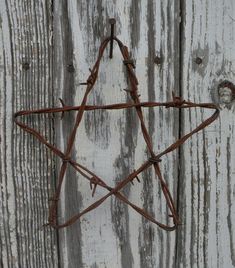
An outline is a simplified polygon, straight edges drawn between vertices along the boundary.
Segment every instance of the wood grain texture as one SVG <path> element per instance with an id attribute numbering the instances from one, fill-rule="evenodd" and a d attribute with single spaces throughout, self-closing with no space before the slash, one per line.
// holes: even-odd
<path id="1" fill-rule="evenodd" d="M 108 17 L 115 17 L 117 21 L 116 30 L 118 37 L 129 47 L 133 57 L 136 61 L 136 71 L 139 81 L 139 90 L 142 101 L 149 100 L 169 101 L 173 89 L 178 93 L 179 70 L 178 65 L 179 45 L 178 47 L 179 6 L 169 1 L 96 1 L 90 2 L 82 1 L 55 1 L 54 27 L 55 59 L 55 67 L 54 87 L 63 99 L 67 105 L 79 104 L 84 93 L 85 87 L 79 86 L 79 82 L 84 82 L 89 74 L 88 70 L 95 62 L 99 45 L 105 36 L 109 35 Z M 113 197 L 109 199 L 97 209 L 86 215 L 78 222 L 72 226 L 59 232 L 61 267 L 174 267 L 175 233 L 167 233 L 154 226 L 119 201 Z M 113 186 L 141 164 L 146 158 L 146 147 L 140 129 L 138 120 L 134 110 L 125 111 L 104 111 L 86 112 L 78 131 L 73 157 L 103 178 L 109 185 Z M 123 89 L 128 87 L 125 72 L 125 68 L 122 62 L 120 52 L 115 44 L 113 60 L 109 60 L 107 51 L 101 66 L 99 78 L 95 87 L 88 100 L 88 104 L 103 104 L 123 102 L 130 100 L 127 94 Z M 67 174 L 63 188 L 60 208 L 61 222 L 78 211 L 86 207 L 105 193 L 101 188 L 97 189 L 95 197 L 92 198 L 88 182 L 82 177 L 75 174 L 71 168 Z M 134 186 L 128 185 L 124 190 L 124 195 L 146 209 L 160 220 L 166 221 L 166 204 L 161 193 L 157 179 L 153 177 L 151 168 L 141 176 L 141 183 Z M 178 112 L 174 113 L 173 110 L 152 109 L 144 111 L 156 153 L 178 138 Z M 165 158 L 161 164 L 164 175 L 176 199 L 178 174 L 177 167 L 177 151 Z M 70 113 L 58 127 L 61 131 L 57 140 L 61 143 L 61 147 L 66 146 L 68 134 L 71 130 L 74 114 Z M 163 63 L 160 67 L 154 64 L 154 55 L 162 55 Z M 73 74 L 69 73 L 65 66 L 72 63 L 76 69 Z"/>
<path id="2" fill-rule="evenodd" d="M 235 235 L 234 231 L 235 215 L 234 203 L 235 199 L 235 159 L 234 132 L 235 118 L 234 101 L 229 106 L 222 105 L 220 118 L 208 128 L 194 137 L 183 146 L 181 157 L 181 174 L 179 198 L 179 211 L 183 220 L 183 225 L 178 235 L 177 252 L 177 267 L 235 267 Z M 235 6 L 233 1 L 207 0 L 209 1 L 184 1 L 183 26 L 182 40 L 183 44 L 182 63 L 182 94 L 185 99 L 189 98 L 196 102 L 219 102 L 217 87 L 220 82 L 224 80 L 235 82 L 235 55 L 234 51 L 235 31 Z M 184 111 L 182 119 L 182 132 L 185 133 L 191 129 L 211 112 L 204 110 Z M 196 57 L 202 58 L 202 63 L 198 65 L 195 61 Z"/>
<path id="3" fill-rule="evenodd" d="M 52 76 L 51 55 L 52 51 L 51 42 L 52 18 L 50 1 L 0 1 L 0 123 L 0 155 L 1 159 L 0 170 L 0 232 L 1 236 L 0 245 L 0 267 L 57 267 L 58 262 L 56 233 L 49 229 L 41 229 L 42 225 L 47 222 L 48 197 L 53 188 L 54 166 L 53 156 L 48 152 L 33 138 L 27 135 L 21 130 L 15 127 L 12 120 L 14 112 L 21 109 L 29 109 L 48 106 L 52 105 Z M 28 124 L 36 128 L 40 128 L 47 137 L 53 142 L 53 121 L 46 118 L 26 118 Z"/>
<path id="4" fill-rule="evenodd" d="M 185 1 L 155 0 L 143 1 L 139 0 L 109 1 L 66 0 L 38 1 L 1 0 L 0 5 L 0 225 L 0 267 L 77 267 L 92 268 L 219 267 L 231 268 L 235 266 L 235 176 L 235 156 L 234 125 L 235 103 L 222 105 L 218 95 L 217 85 L 225 79 L 235 83 L 234 55 L 235 27 L 235 4 L 230 0 Z M 108 21 L 110 17 L 116 18 L 116 34 L 128 46 L 132 56 L 136 61 L 136 72 L 139 82 L 140 101 L 167 101 L 171 99 L 171 91 L 195 102 L 215 102 L 221 104 L 221 114 L 219 120 L 184 144 L 181 149 L 163 157 L 161 164 L 162 172 L 178 205 L 179 214 L 183 224 L 176 232 L 167 233 L 150 223 L 114 197 L 108 199 L 100 207 L 86 215 L 70 227 L 57 232 L 49 228 L 39 229 L 48 219 L 48 200 L 54 190 L 61 162 L 36 140 L 14 126 L 12 120 L 13 113 L 18 110 L 54 106 L 59 106 L 59 96 L 68 105 L 79 105 L 86 88 L 78 85 L 87 79 L 89 69 L 95 62 L 100 43 L 110 32 Z M 142 136 L 138 119 L 134 109 L 120 111 L 86 111 L 78 131 L 72 157 L 104 179 L 110 186 L 114 186 L 132 171 L 140 166 L 147 159 L 147 150 Z M 145 119 L 157 154 L 208 116 L 210 112 L 200 109 L 185 110 L 181 112 L 172 109 L 154 108 L 144 110 Z M 130 101 L 128 95 L 123 89 L 129 87 L 120 53 L 115 43 L 113 59 L 109 59 L 109 50 L 104 54 L 97 83 L 89 97 L 88 104 L 106 104 Z M 105 190 L 98 188 L 92 199 L 89 183 L 70 167 L 66 174 L 59 205 L 59 222 L 63 222 L 105 194 Z M 146 209 L 159 220 L 165 222 L 167 218 L 166 204 L 157 179 L 153 175 L 153 170 L 149 169 L 140 176 L 141 182 L 126 186 L 123 192 L 131 201 Z M 59 116 L 34 116 L 25 119 L 28 124 L 42 131 L 47 138 L 64 150 L 75 119 L 75 112 L 69 112 L 61 122 Z M 161 65 L 153 63 L 156 55 L 161 58 Z M 194 62 L 197 57 L 203 58 L 201 65 Z"/>

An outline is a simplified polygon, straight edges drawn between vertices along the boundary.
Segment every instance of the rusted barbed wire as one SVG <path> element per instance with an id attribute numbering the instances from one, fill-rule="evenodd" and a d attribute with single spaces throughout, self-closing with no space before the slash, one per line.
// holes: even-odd
<path id="1" fill-rule="evenodd" d="M 176 229 L 180 222 L 171 194 L 165 181 L 161 173 L 160 168 L 161 157 L 175 150 L 194 134 L 203 129 L 214 121 L 219 116 L 219 109 L 214 103 L 195 103 L 184 100 L 180 97 L 173 95 L 172 101 L 166 102 L 140 102 L 138 91 L 138 81 L 133 69 L 135 68 L 134 64 L 129 55 L 128 49 L 117 37 L 113 36 L 105 39 L 100 46 L 97 60 L 94 65 L 86 82 L 82 84 L 87 86 L 80 106 L 68 106 L 60 99 L 62 107 L 20 111 L 16 113 L 14 119 L 16 124 L 24 130 L 35 137 L 50 149 L 55 154 L 62 159 L 62 163 L 58 178 L 58 184 L 54 194 L 50 201 L 49 216 L 47 224 L 57 229 L 69 226 L 79 219 L 83 215 L 96 208 L 102 204 L 107 198 L 113 195 L 131 207 L 147 219 L 165 230 L 170 231 Z M 104 109 L 112 110 L 117 109 L 130 109 L 135 108 L 141 124 L 141 129 L 149 154 L 149 158 L 138 168 L 121 181 L 113 188 L 107 185 L 101 178 L 84 166 L 76 162 L 71 158 L 71 154 L 73 147 L 77 130 L 79 126 L 85 111 Z M 180 138 L 175 142 L 160 153 L 156 154 L 153 149 L 153 145 L 145 124 L 142 109 L 146 107 L 161 107 L 182 109 L 195 107 L 213 109 L 214 113 L 189 133 Z M 123 62 L 126 67 L 129 81 L 129 90 L 126 91 L 131 95 L 132 102 L 106 105 L 87 105 L 87 99 L 96 82 L 101 60 L 105 49 L 109 42 L 117 42 L 123 58 Z M 169 209 L 171 214 L 169 217 L 173 219 L 173 223 L 169 225 L 158 221 L 146 211 L 129 201 L 120 191 L 124 187 L 135 179 L 139 181 L 138 175 L 151 166 L 154 168 L 155 174 L 158 178 Z M 90 187 L 92 191 L 92 196 L 94 196 L 97 186 L 107 189 L 108 193 L 82 211 L 78 213 L 63 223 L 57 223 L 57 208 L 63 181 L 69 163 L 73 168 L 90 182 Z M 69 137 L 66 150 L 63 152 L 58 148 L 47 141 L 45 137 L 38 131 L 30 127 L 18 119 L 20 117 L 35 114 L 64 113 L 69 111 L 77 111 L 75 123 L 71 133 Z"/>

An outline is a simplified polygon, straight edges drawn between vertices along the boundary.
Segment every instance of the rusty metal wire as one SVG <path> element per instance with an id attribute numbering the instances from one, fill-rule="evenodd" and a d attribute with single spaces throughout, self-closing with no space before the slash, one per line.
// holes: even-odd
<path id="1" fill-rule="evenodd" d="M 98 207 L 109 197 L 113 195 L 131 207 L 140 214 L 150 221 L 167 231 L 171 231 L 176 229 L 180 222 L 174 202 L 170 192 L 160 170 L 161 157 L 175 150 L 194 134 L 203 129 L 214 121 L 219 115 L 219 109 L 214 103 L 195 103 L 184 100 L 180 97 L 173 95 L 172 101 L 168 102 L 140 102 L 138 91 L 138 81 L 133 69 L 135 67 L 129 55 L 128 49 L 116 36 L 112 36 L 105 39 L 100 46 L 97 60 L 94 65 L 87 80 L 84 84 L 87 86 L 80 106 L 66 106 L 61 99 L 62 107 L 20 111 L 15 114 L 14 119 L 15 123 L 25 131 L 34 136 L 51 150 L 55 154 L 62 159 L 62 163 L 58 178 L 58 183 L 54 194 L 50 201 L 49 216 L 47 224 L 57 229 L 69 226 L 75 222 L 83 215 Z M 77 130 L 83 117 L 84 111 L 88 111 L 102 109 L 114 110 L 115 109 L 128 109 L 134 108 L 136 111 L 141 124 L 141 130 L 150 156 L 141 166 L 122 180 L 113 188 L 107 185 L 101 178 L 84 166 L 76 162 L 71 157 L 71 153 L 73 148 Z M 156 154 L 154 151 L 151 139 L 144 121 L 142 110 L 145 107 L 160 107 L 184 109 L 194 107 L 205 108 L 215 110 L 213 114 L 189 133 L 180 138 L 175 142 L 160 153 Z M 87 105 L 87 99 L 97 80 L 100 64 L 105 49 L 109 42 L 116 41 L 120 49 L 127 72 L 130 89 L 126 91 L 130 94 L 132 102 L 107 105 Z M 107 189 L 108 193 L 93 203 L 85 209 L 64 222 L 59 224 L 57 221 L 57 209 L 62 185 L 68 165 L 69 163 L 73 168 L 90 182 L 90 187 L 92 191 L 92 196 L 94 196 L 97 186 Z M 138 175 L 151 166 L 154 168 L 155 174 L 158 179 L 166 201 L 167 206 L 170 211 L 169 220 L 172 219 L 172 223 L 162 223 L 158 221 L 146 211 L 128 200 L 121 191 L 126 185 L 136 179 L 139 181 Z M 17 118 L 28 115 L 37 114 L 64 113 L 69 111 L 77 111 L 75 123 L 71 133 L 69 137 L 66 150 L 63 152 L 58 148 L 47 141 L 45 137 L 38 131 L 30 127 Z M 111 51 L 109 56 L 112 57 Z"/>

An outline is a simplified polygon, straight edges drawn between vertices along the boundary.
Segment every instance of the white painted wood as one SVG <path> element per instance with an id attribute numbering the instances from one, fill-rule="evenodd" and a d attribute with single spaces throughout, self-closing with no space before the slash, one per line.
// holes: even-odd
<path id="1" fill-rule="evenodd" d="M 41 229 L 42 225 L 47 222 L 48 196 L 51 189 L 54 166 L 52 155 L 43 148 L 34 138 L 30 137 L 14 125 L 12 120 L 14 112 L 21 109 L 28 109 L 52 105 L 52 87 L 51 48 L 50 37 L 52 24 L 49 1 L 0 1 L 0 156 L 1 160 L 0 171 L 0 267 L 58 267 L 56 233 L 49 229 Z M 43 118 L 35 120 L 30 118 L 26 121 L 35 127 L 39 127 L 49 139 L 53 140 L 53 122 Z M 23 69 L 23 63 L 29 62 L 29 70 Z M 47 126 L 43 126 L 46 120 Z"/>
<path id="2" fill-rule="evenodd" d="M 87 1 L 55 1 L 54 33 L 55 53 L 55 88 L 67 105 L 79 104 L 84 93 L 85 87 L 79 86 L 79 82 L 84 82 L 89 74 L 88 70 L 95 62 L 99 46 L 104 37 L 110 33 L 108 18 L 113 17 L 117 18 L 116 31 L 118 36 L 129 48 L 136 62 L 136 71 L 139 81 L 139 90 L 142 101 L 152 100 L 161 101 L 169 100 L 173 89 L 178 93 L 179 70 L 178 65 L 179 45 L 179 6 L 168 1 L 109 1 L 88 3 Z M 112 197 L 103 203 L 100 207 L 86 215 L 78 222 L 71 227 L 59 231 L 60 243 L 60 260 L 63 267 L 174 267 L 175 233 L 167 233 L 145 220 L 139 215 Z M 109 185 L 113 186 L 146 159 L 146 147 L 140 129 L 138 120 L 134 110 L 128 111 L 103 111 L 87 112 L 79 128 L 73 157 L 103 178 Z M 90 95 L 88 103 L 104 104 L 122 102 L 127 101 L 127 95 L 123 88 L 127 88 L 125 71 L 119 50 L 115 44 L 113 60 L 109 60 L 107 51 L 101 65 L 99 78 L 94 90 Z M 91 198 L 91 192 L 87 181 L 70 169 L 63 187 L 61 202 L 61 222 L 79 210 L 81 210 L 106 193 L 101 189 L 97 189 L 95 197 Z M 166 206 L 158 182 L 152 175 L 152 169 L 141 176 L 141 183 L 134 186 L 128 185 L 125 189 L 125 195 L 137 204 L 146 208 L 160 220 L 165 221 L 166 217 Z M 178 138 L 178 111 L 158 109 L 145 110 L 146 120 L 157 153 L 162 150 Z M 163 173 L 176 199 L 178 173 L 177 175 L 178 151 L 164 158 L 161 165 Z M 61 143 L 61 147 L 65 147 L 68 134 L 71 130 L 74 117 L 71 112 L 63 121 L 58 139 Z M 163 59 L 162 65 L 158 66 L 154 64 L 154 55 L 162 55 Z M 68 73 L 65 66 L 73 62 L 75 69 L 74 74 Z"/>
<path id="3" fill-rule="evenodd" d="M 231 107 L 222 104 L 220 118 L 204 131 L 199 133 L 183 146 L 181 157 L 181 170 L 179 211 L 184 224 L 179 232 L 177 246 L 177 267 L 235 267 L 235 235 L 234 231 L 235 213 L 234 205 L 235 197 L 235 158 L 234 133 L 235 117 L 233 100 Z M 183 43 L 182 66 L 182 94 L 185 99 L 190 99 L 197 102 L 219 102 L 217 87 L 220 82 L 224 80 L 235 82 L 235 70 L 234 66 L 235 60 L 234 44 L 235 38 L 235 6 L 233 1 L 225 0 L 210 0 L 206 1 L 184 1 L 183 26 L 183 34 L 182 39 Z M 196 109 L 189 111 L 184 111 L 182 122 L 182 135 L 211 113 L 204 110 Z M 202 64 L 198 65 L 194 62 L 196 57 L 202 57 Z"/>

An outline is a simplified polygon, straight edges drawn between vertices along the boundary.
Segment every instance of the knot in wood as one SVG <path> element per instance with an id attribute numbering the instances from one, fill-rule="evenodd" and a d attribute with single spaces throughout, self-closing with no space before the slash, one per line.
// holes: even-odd
<path id="1" fill-rule="evenodd" d="M 231 82 L 226 80 L 222 82 L 218 85 L 219 92 L 221 89 L 228 88 L 231 90 L 232 95 L 235 95 L 235 85 Z"/>

